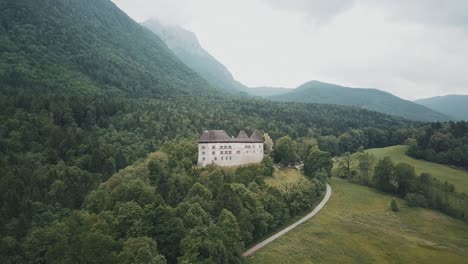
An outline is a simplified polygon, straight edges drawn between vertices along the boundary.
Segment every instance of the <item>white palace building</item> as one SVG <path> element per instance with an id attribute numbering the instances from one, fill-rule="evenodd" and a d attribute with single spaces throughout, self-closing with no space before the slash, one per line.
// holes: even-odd
<path id="1" fill-rule="evenodd" d="M 250 137 L 242 130 L 236 138 L 230 136 L 223 130 L 210 130 L 204 132 L 200 137 L 198 143 L 198 165 L 204 167 L 210 164 L 215 164 L 221 166 L 234 166 L 261 162 L 263 158 L 264 146 L 263 137 L 259 131 L 255 130 Z"/>

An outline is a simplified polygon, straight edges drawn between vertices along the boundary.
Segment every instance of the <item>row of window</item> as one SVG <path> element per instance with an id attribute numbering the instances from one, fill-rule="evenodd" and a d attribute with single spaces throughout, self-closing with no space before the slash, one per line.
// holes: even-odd
<path id="1" fill-rule="evenodd" d="M 232 154 L 232 151 L 220 151 L 220 154 Z M 203 150 L 202 155 L 206 155 L 206 152 L 204 151 Z M 216 152 L 214 151 L 213 150 L 212 155 L 216 155 Z M 237 151 L 236 154 L 241 154 L 241 151 Z M 256 153 L 256 151 L 254 150 L 251 152 Z M 250 153 L 250 151 L 246 151 L 246 153 Z M 260 150 L 259 153 L 262 153 L 262 150 Z"/>
<path id="2" fill-rule="evenodd" d="M 220 146 L 220 149 L 232 149 L 232 146 Z M 245 145 L 245 148 L 255 148 L 255 145 Z M 205 148 L 206 150 L 206 146 L 202 146 L 203 151 Z M 212 149 L 216 149 L 216 146 L 212 146 Z M 258 148 L 260 148 L 263 146 L 259 145 L 258 144 Z"/>
<path id="3" fill-rule="evenodd" d="M 219 159 L 224 160 L 232 160 L 232 157 L 228 156 L 230 157 L 222 157 Z M 214 161 L 217 161 L 217 157 L 214 157 Z M 205 159 L 207 158 L 203 157 L 203 161 L 207 160 Z"/>

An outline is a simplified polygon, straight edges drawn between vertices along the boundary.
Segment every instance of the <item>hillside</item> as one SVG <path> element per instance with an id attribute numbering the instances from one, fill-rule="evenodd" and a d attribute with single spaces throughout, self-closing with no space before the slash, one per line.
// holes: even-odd
<path id="1" fill-rule="evenodd" d="M 255 264 L 266 263 L 463 263 L 468 256 L 468 242 L 465 237 L 468 232 L 468 226 L 464 223 L 434 211 L 424 209 L 402 208 L 399 213 L 395 213 L 390 210 L 390 202 L 392 197 L 371 189 L 334 178 L 331 182 L 332 195 L 326 206 L 312 219 L 271 243 L 247 259 L 247 263 Z M 399 200 L 400 207 L 404 206 L 403 201 Z"/>
<path id="2" fill-rule="evenodd" d="M 53 89 L 59 92 L 75 93 L 80 90 L 85 89 L 89 91 L 111 93 L 127 93 L 133 95 L 167 96 L 182 95 L 216 94 L 214 89 L 169 51 L 163 41 L 131 19 L 111 2 L 104 0 L 89 0 L 79 1 L 71 0 L 59 1 L 55 0 L 37 1 L 1 1 L 1 43 L 2 51 L 0 65 L 0 79 L 3 85 L 28 89 Z"/>
<path id="3" fill-rule="evenodd" d="M 268 98 L 277 101 L 287 101 L 313 103 L 327 104 L 344 105 L 354 106 L 387 114 L 404 117 L 411 120 L 424 121 L 441 121 L 448 120 L 449 117 L 412 102 L 404 100 L 393 95 L 376 89 L 362 89 L 345 87 L 316 81 L 311 81 L 295 89 L 288 93 L 270 97 Z"/>
<path id="4" fill-rule="evenodd" d="M 150 30 L 160 37 L 178 58 L 188 66 L 199 74 L 213 86 L 232 93 L 237 93 L 244 92 L 248 88 L 236 81 L 226 67 L 217 60 L 204 49 L 200 44 L 195 34 L 178 26 L 165 25 L 154 19 L 145 22 L 141 24 Z"/>
<path id="5" fill-rule="evenodd" d="M 366 150 L 366 152 L 370 153 L 375 156 L 377 160 L 382 159 L 387 156 L 391 158 L 393 162 L 398 163 L 404 162 L 411 165 L 415 167 L 416 172 L 418 175 L 424 172 L 429 173 L 436 178 L 443 182 L 446 181 L 450 183 L 455 185 L 455 190 L 458 192 L 463 192 L 468 194 L 468 171 L 466 170 L 455 168 L 451 166 L 415 159 L 406 155 L 407 146 L 392 146 L 394 147 L 379 148 Z"/>
<path id="6" fill-rule="evenodd" d="M 461 120 L 468 121 L 468 95 L 445 95 L 447 96 L 442 96 L 423 99 L 415 100 L 414 102 L 424 106 L 433 110 L 444 114 L 451 117 L 456 120 Z"/>

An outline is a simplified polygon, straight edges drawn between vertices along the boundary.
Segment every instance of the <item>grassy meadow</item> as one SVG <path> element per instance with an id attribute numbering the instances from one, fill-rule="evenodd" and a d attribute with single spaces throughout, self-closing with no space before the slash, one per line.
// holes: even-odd
<path id="1" fill-rule="evenodd" d="M 395 146 L 391 147 L 374 149 L 367 150 L 367 152 L 373 154 L 376 158 L 377 161 L 384 158 L 384 157 L 388 156 L 396 163 L 404 162 L 414 166 L 417 174 L 424 172 L 428 173 L 442 181 L 446 181 L 455 185 L 456 191 L 461 192 L 468 194 L 468 171 L 466 170 L 456 168 L 449 166 L 416 159 L 410 157 L 405 154 L 407 146 Z"/>
<path id="2" fill-rule="evenodd" d="M 407 208 L 403 207 L 403 202 L 398 199 L 401 211 L 397 213 L 392 212 L 389 208 L 392 197 L 369 188 L 333 178 L 331 182 L 333 193 L 331 199 L 321 212 L 313 218 L 265 247 L 247 259 L 247 263 L 254 264 L 269 263 L 445 263 L 465 263 L 468 258 L 468 225 L 462 222 L 432 210 Z"/>
<path id="3" fill-rule="evenodd" d="M 288 169 L 275 170 L 273 177 L 265 179 L 265 183 L 267 184 L 274 187 L 281 187 L 285 185 L 297 183 L 306 178 L 305 177 L 300 171 L 290 168 L 286 168 Z"/>

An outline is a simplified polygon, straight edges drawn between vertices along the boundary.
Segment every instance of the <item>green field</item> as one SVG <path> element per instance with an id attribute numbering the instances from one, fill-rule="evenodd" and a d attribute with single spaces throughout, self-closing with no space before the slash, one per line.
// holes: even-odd
<path id="1" fill-rule="evenodd" d="M 345 181 L 333 178 L 331 182 L 333 193 L 329 202 L 319 214 L 299 227 L 268 245 L 247 259 L 249 264 L 266 263 L 445 263 L 466 263 L 468 256 L 468 225 L 445 215 L 431 210 L 403 208 L 399 213 L 390 212 L 389 205 L 392 197 L 378 192 L 370 188 L 349 183 Z M 399 201 L 400 207 L 404 203 Z"/>
<path id="2" fill-rule="evenodd" d="M 417 175 L 423 172 L 428 173 L 442 181 L 446 181 L 455 185 L 456 191 L 460 192 L 464 192 L 468 194 L 468 171 L 451 167 L 446 165 L 439 164 L 416 159 L 410 157 L 405 154 L 407 147 L 405 146 L 396 146 L 392 147 L 374 149 L 366 150 L 375 156 L 377 160 L 382 159 L 386 156 L 388 156 L 396 163 L 404 162 L 409 164 L 415 167 Z"/>

